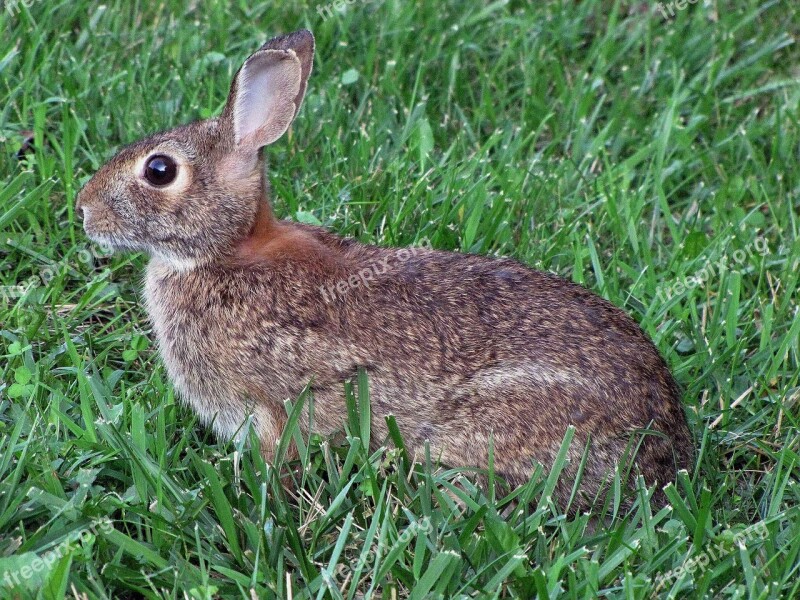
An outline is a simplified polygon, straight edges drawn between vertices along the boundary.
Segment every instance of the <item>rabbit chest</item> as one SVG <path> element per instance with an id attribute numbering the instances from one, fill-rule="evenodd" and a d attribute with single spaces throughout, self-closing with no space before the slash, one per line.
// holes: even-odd
<path id="1" fill-rule="evenodd" d="M 227 437 L 252 413 L 263 422 L 285 415 L 284 399 L 296 397 L 313 376 L 318 380 L 338 380 L 340 375 L 336 360 L 329 360 L 330 374 L 315 368 L 312 375 L 311 365 L 320 363 L 317 352 L 331 352 L 303 318 L 275 307 L 277 302 L 285 302 L 285 298 L 274 297 L 274 286 L 262 276 L 246 273 L 217 272 L 213 269 L 198 269 L 182 272 L 153 259 L 148 266 L 144 289 L 145 302 L 169 377 L 182 398 L 190 404 L 204 423 L 213 423 L 217 433 Z M 346 369 L 349 363 L 344 359 L 340 368 Z"/>

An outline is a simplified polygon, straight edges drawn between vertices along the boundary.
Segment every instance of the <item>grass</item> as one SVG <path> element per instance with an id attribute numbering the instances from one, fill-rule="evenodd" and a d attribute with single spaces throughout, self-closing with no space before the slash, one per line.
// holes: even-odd
<path id="1" fill-rule="evenodd" d="M 0 235 L 0 580 L 1 598 L 596 598 L 702 597 L 787 598 L 800 596 L 799 394 L 800 153 L 800 14 L 792 1 L 714 0 L 689 5 L 667 19 L 649 2 L 394 0 L 354 1 L 324 20 L 324 3 L 107 2 L 22 0 L 4 4 L 0 45 Z M 217 442 L 176 399 L 153 346 L 138 292 L 145 256 L 104 256 L 87 241 L 73 212 L 76 191 L 115 150 L 149 132 L 214 114 L 222 107 L 233 70 L 268 36 L 306 26 L 317 34 L 317 57 L 306 103 L 289 136 L 269 149 L 276 210 L 283 217 L 322 223 L 340 234 L 383 245 L 431 244 L 436 248 L 510 256 L 586 285 L 633 315 L 659 347 L 685 390 L 683 399 L 698 446 L 698 465 L 668 490 L 672 506 L 653 513 L 644 499 L 623 513 L 612 498 L 600 517 L 566 514 L 548 498 L 558 472 L 540 473 L 510 495 L 497 485 L 482 493 L 456 472 L 411 464 L 402 449 L 369 454 L 368 385 L 363 379 L 348 386 L 350 416 L 344 440 L 302 439 L 290 425 L 281 444 L 294 438 L 301 450 L 294 492 L 284 492 L 256 451 Z M 523 511 L 508 508 L 522 498 Z"/>

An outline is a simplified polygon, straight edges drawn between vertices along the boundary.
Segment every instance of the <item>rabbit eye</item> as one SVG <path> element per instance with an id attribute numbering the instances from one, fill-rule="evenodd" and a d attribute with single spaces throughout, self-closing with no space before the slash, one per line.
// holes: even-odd
<path id="1" fill-rule="evenodd" d="M 178 168 L 176 162 L 170 157 L 163 155 L 157 155 L 150 158 L 145 165 L 144 175 L 148 182 L 155 186 L 165 186 L 170 184 L 176 180 Z"/>

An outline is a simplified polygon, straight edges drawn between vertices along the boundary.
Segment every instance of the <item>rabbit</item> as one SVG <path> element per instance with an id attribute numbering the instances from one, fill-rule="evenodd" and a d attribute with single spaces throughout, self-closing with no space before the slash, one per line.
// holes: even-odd
<path id="1" fill-rule="evenodd" d="M 263 148 L 282 137 L 298 113 L 312 68 L 316 41 L 308 30 L 273 38 L 248 58 L 236 74 L 221 115 L 147 137 L 121 150 L 84 185 L 75 204 L 89 238 L 121 251 L 144 251 L 149 254 L 143 297 L 163 361 L 177 393 L 220 438 L 231 439 L 249 416 L 269 461 L 287 420 L 284 400 L 296 398 L 310 384 L 314 405 L 313 432 L 328 436 L 342 430 L 347 416 L 343 383 L 363 368 L 369 373 L 373 446 L 388 443 L 387 415 L 394 415 L 408 449 L 421 458 L 427 442 L 432 456 L 448 467 L 487 470 L 491 442 L 495 472 L 513 487 L 529 480 L 537 463 L 551 467 L 570 424 L 575 430 L 566 465 L 553 496 L 563 504 L 568 502 L 586 450 L 580 490 L 572 506 L 586 509 L 607 485 L 617 467 L 637 450 L 628 481 L 638 474 L 656 488 L 655 501 L 664 503 L 662 487 L 693 463 L 693 443 L 677 385 L 656 347 L 628 314 L 579 285 L 512 260 L 421 248 L 385 248 L 340 237 L 320 227 L 277 219 L 271 208 Z M 300 426 L 309 431 L 307 413 Z"/>

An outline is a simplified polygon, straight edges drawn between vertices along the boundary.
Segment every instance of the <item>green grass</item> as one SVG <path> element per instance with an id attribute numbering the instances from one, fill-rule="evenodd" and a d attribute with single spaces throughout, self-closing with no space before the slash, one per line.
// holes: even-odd
<path id="1" fill-rule="evenodd" d="M 557 1 L 358 0 L 323 21 L 315 3 L 107 2 L 26 0 L 4 5 L 0 43 L 0 286 L 0 598 L 501 598 L 796 597 L 800 596 L 799 429 L 800 123 L 800 16 L 794 1 L 700 1 L 665 19 L 649 2 Z M 383 245 L 432 244 L 435 248 L 510 256 L 584 284 L 631 313 L 656 342 L 685 390 L 683 398 L 697 442 L 698 465 L 669 490 L 672 506 L 655 513 L 640 501 L 627 513 L 615 509 L 613 496 L 602 517 L 570 516 L 548 501 L 558 469 L 507 495 L 500 485 L 481 493 L 458 473 L 410 463 L 401 449 L 369 455 L 366 382 L 352 382 L 347 437 L 342 443 L 300 437 L 289 427 L 282 447 L 294 437 L 302 452 L 294 492 L 284 492 L 256 451 L 217 442 L 176 399 L 156 354 L 138 292 L 145 256 L 103 256 L 88 241 L 74 215 L 75 194 L 92 173 L 122 145 L 153 131 L 214 114 L 223 106 L 232 72 L 265 38 L 306 26 L 317 35 L 317 58 L 305 105 L 289 136 L 268 150 L 277 214 L 322 223 L 340 234 Z M 26 129 L 33 132 L 32 150 L 17 160 Z M 681 289 L 697 273 L 704 282 Z M 526 508 L 511 512 L 513 498 Z"/>

